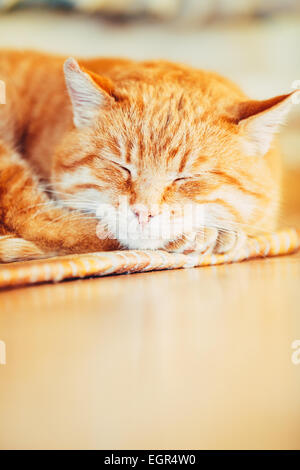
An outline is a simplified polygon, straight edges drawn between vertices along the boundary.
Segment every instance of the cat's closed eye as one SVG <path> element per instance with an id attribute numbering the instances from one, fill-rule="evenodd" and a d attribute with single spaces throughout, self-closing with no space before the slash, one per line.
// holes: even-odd
<path id="1" fill-rule="evenodd" d="M 126 174 L 128 178 L 131 177 L 132 172 L 131 171 L 127 166 L 125 166 L 118 162 L 110 159 L 109 162 L 113 164 L 113 166 L 120 170 L 125 174 Z"/>
<path id="2" fill-rule="evenodd" d="M 181 182 L 188 181 L 192 179 L 192 177 L 188 176 L 182 176 L 184 177 L 179 177 L 174 179 L 173 181 L 174 183 L 179 182 Z"/>
<path id="3" fill-rule="evenodd" d="M 117 164 L 115 163 L 118 167 L 126 173 L 127 173 L 127 176 L 130 177 L 131 175 L 131 170 L 128 168 L 120 164 Z"/>

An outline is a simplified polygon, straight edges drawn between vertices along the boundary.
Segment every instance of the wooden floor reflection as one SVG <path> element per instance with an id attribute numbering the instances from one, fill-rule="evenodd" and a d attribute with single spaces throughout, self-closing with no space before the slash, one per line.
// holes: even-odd
<path id="1" fill-rule="evenodd" d="M 7 364 L 0 367 L 0 415 L 1 419 L 0 448 L 276 448 L 300 448 L 300 367 L 292 363 L 292 342 L 300 337 L 300 256 L 286 257 L 225 266 L 122 276 L 21 289 L 0 293 L 0 331 L 7 348 Z"/>

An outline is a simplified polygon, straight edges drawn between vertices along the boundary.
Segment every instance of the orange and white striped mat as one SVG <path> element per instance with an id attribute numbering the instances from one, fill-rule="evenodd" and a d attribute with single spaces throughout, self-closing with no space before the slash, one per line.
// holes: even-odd
<path id="1" fill-rule="evenodd" d="M 222 255 L 179 254 L 162 251 L 125 251 L 103 252 L 64 256 L 41 260 L 19 262 L 0 265 L 0 288 L 35 284 L 46 282 L 59 282 L 64 280 L 96 276 L 104 276 L 114 274 L 141 272 L 156 270 L 188 268 L 244 261 L 253 258 L 290 254 L 298 250 L 300 243 L 300 230 L 288 229 L 271 234 L 264 235 L 249 239 L 247 245 L 234 253 Z"/>

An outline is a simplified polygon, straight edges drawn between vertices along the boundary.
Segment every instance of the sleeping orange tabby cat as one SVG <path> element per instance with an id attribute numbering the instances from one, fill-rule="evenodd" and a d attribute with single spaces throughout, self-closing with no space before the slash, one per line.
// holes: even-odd
<path id="1" fill-rule="evenodd" d="M 280 191 L 280 170 L 279 155 L 273 137 L 291 105 L 291 94 L 262 101 L 252 101 L 234 84 L 216 74 L 162 61 L 140 62 L 117 59 L 92 59 L 78 61 L 32 52 L 0 51 L 0 78 L 6 85 L 6 104 L 0 104 L 0 261 L 5 262 L 68 253 L 120 249 L 162 249 L 179 252 L 206 251 L 219 253 L 230 251 L 243 242 L 246 235 L 274 230 Z M 187 224 L 182 223 L 186 205 L 193 210 Z"/>

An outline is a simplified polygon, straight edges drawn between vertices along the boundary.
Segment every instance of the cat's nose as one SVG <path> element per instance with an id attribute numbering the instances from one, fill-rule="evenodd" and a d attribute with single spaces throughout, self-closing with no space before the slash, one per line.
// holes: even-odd
<path id="1" fill-rule="evenodd" d="M 153 210 L 151 210 L 145 207 L 133 206 L 132 209 L 133 212 L 138 219 L 139 224 L 143 226 L 147 224 L 150 220 L 150 219 L 156 215 L 155 211 Z"/>

